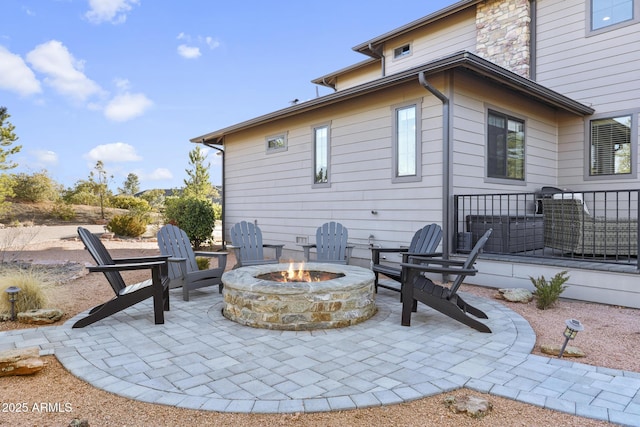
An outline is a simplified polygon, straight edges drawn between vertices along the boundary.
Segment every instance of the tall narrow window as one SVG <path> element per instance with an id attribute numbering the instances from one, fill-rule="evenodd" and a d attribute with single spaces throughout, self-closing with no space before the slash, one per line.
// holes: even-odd
<path id="1" fill-rule="evenodd" d="M 632 20 L 634 17 L 634 0 L 591 0 L 591 31 L 596 30 L 617 24 L 623 22 Z"/>
<path id="2" fill-rule="evenodd" d="M 329 125 L 323 125 L 313 128 L 314 140 L 314 184 L 329 184 L 329 153 L 330 149 L 329 144 Z"/>
<path id="3" fill-rule="evenodd" d="M 524 121 L 493 111 L 489 111 L 488 116 L 487 147 L 487 176 L 491 178 L 509 179 L 516 180 L 524 180 L 525 172 L 525 144 Z"/>
<path id="4" fill-rule="evenodd" d="M 416 176 L 416 142 L 417 138 L 416 131 L 416 106 L 412 105 L 407 107 L 396 109 L 396 128 L 397 150 L 397 177 L 408 176 Z"/>
<path id="5" fill-rule="evenodd" d="M 632 160 L 631 127 L 632 116 L 628 115 L 618 117 L 593 120 L 590 123 L 590 176 L 632 174 Z"/>

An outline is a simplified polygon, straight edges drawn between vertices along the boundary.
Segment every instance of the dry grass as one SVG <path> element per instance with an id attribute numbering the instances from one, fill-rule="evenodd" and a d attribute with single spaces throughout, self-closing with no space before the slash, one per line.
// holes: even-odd
<path id="1" fill-rule="evenodd" d="M 16 294 L 15 303 L 15 312 L 17 313 L 46 307 L 48 301 L 47 294 L 47 289 L 51 284 L 47 277 L 43 272 L 29 268 L 24 269 L 17 266 L 3 269 L 0 275 L 0 295 L 5 295 L 6 291 L 9 287 L 17 287 L 20 291 Z M 0 298 L 0 314 L 9 314 L 11 311 L 11 304 L 8 298 Z"/>

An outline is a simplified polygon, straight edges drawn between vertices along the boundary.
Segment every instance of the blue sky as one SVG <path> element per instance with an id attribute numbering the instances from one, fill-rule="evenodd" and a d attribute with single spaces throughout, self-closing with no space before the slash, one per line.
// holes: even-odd
<path id="1" fill-rule="evenodd" d="M 195 147 L 188 139 L 289 106 L 292 99 L 306 100 L 331 93 L 329 89 L 313 85 L 310 80 L 366 59 L 350 48 L 454 3 L 450 1 L 405 0 L 400 4 L 385 0 L 349 1 L 255 0 L 235 1 L 195 0 L 3 0 L 0 33 L 0 106 L 6 106 L 23 150 L 12 159 L 21 166 L 13 171 L 32 173 L 46 169 L 52 178 L 67 187 L 87 177 L 99 159 L 112 177 L 111 188 L 121 187 L 128 173 L 134 173 L 140 178 L 141 189 L 182 187 L 188 167 L 188 152 Z M 210 155 L 212 183 L 220 184 L 220 156 Z"/>

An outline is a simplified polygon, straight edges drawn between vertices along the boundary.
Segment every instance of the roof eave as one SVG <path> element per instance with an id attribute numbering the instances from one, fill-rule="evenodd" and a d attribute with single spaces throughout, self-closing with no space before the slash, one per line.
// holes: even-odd
<path id="1" fill-rule="evenodd" d="M 374 58 L 379 58 L 379 52 L 376 47 L 391 39 L 399 36 L 431 23 L 437 21 L 467 8 L 481 2 L 483 0 L 462 0 L 426 16 L 367 41 L 353 47 L 352 50 Z"/>
<path id="2" fill-rule="evenodd" d="M 415 79 L 420 72 L 430 75 L 451 69 L 460 68 L 468 69 L 493 81 L 525 94 L 551 106 L 581 116 L 590 115 L 595 112 L 592 108 L 578 102 L 518 75 L 476 55 L 465 51 L 457 53 L 423 65 L 369 82 L 301 103 L 224 128 L 189 140 L 195 143 L 201 143 L 213 141 L 220 143 L 221 139 L 226 135 L 276 120 L 294 116 L 352 98 L 393 86 Z"/>

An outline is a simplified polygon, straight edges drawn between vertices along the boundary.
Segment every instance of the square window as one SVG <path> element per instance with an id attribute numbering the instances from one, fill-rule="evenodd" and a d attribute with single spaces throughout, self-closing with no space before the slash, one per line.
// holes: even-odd
<path id="1" fill-rule="evenodd" d="M 594 31 L 603 28 L 615 25 L 619 23 L 635 19 L 634 18 L 634 0 L 590 0 L 591 12 L 591 30 Z"/>
<path id="2" fill-rule="evenodd" d="M 617 175 L 628 174 L 632 173 L 632 153 L 631 130 L 632 115 L 594 120 L 590 121 L 590 176 Z"/>

